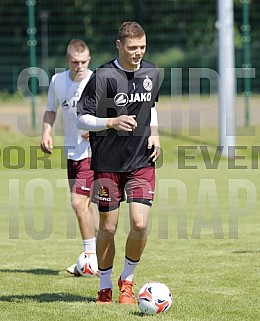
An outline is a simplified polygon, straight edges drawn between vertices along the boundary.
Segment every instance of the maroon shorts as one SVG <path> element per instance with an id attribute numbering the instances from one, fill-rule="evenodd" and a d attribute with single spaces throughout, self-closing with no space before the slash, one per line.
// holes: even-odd
<path id="1" fill-rule="evenodd" d="M 91 188 L 94 180 L 94 173 L 90 168 L 90 166 L 91 158 L 87 158 L 77 161 L 68 159 L 67 162 L 67 173 L 69 182 L 70 190 L 71 192 L 87 196 L 91 196 L 90 195 Z"/>
<path id="2" fill-rule="evenodd" d="M 154 198 L 155 180 L 155 172 L 154 167 L 146 167 L 128 172 L 95 172 L 94 179 L 94 183 L 92 195 L 92 202 L 98 204 L 99 211 L 103 212 L 107 212 L 115 209 L 119 207 L 120 203 L 125 200 L 125 196 L 124 192 L 126 192 L 127 198 L 128 203 L 132 202 L 136 202 L 145 204 L 151 206 Z"/>

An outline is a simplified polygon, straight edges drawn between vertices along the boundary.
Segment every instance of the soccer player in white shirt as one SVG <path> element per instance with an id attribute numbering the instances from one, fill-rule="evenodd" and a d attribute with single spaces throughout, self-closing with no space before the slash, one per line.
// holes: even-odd
<path id="1" fill-rule="evenodd" d="M 90 198 L 90 190 L 94 177 L 93 172 L 90 168 L 91 152 L 88 136 L 88 132 L 78 129 L 76 125 L 76 105 L 92 73 L 88 67 L 91 59 L 89 49 L 85 42 L 79 39 L 72 39 L 68 45 L 67 49 L 66 58 L 69 68 L 68 70 L 56 74 L 52 77 L 48 92 L 48 100 L 46 106 L 46 110 L 43 119 L 43 126 L 41 142 L 41 148 L 43 152 L 51 154 L 53 147 L 53 143 L 51 131 L 55 121 L 58 107 L 62 108 L 64 131 L 64 145 L 67 158 L 67 170 L 69 183 L 71 194 L 71 204 L 76 214 L 83 242 L 84 251 L 96 252 L 96 236 L 98 220 L 97 211 Z M 66 270 L 76 276 L 80 276 L 75 263 L 71 266 Z"/>

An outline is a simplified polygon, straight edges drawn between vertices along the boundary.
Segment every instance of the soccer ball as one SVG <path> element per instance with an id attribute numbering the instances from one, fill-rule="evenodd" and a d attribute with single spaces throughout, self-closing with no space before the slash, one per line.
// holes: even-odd
<path id="1" fill-rule="evenodd" d="M 77 269 L 82 276 L 91 277 L 99 276 L 98 275 L 98 266 L 96 254 L 97 253 L 88 251 L 86 252 L 81 253 L 77 261 Z"/>
<path id="2" fill-rule="evenodd" d="M 138 299 L 137 297 L 138 304 L 140 309 L 143 313 L 152 315 L 153 314 L 159 314 L 164 312 L 168 310 L 172 304 L 172 295 L 168 287 L 164 284 L 160 282 L 150 282 L 143 285 L 138 294 Z"/>

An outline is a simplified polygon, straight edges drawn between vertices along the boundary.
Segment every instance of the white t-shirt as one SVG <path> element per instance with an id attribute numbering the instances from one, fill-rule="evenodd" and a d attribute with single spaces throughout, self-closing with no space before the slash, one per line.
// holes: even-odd
<path id="1" fill-rule="evenodd" d="M 91 152 L 89 140 L 82 138 L 83 131 L 77 128 L 76 121 L 77 103 L 92 73 L 90 69 L 86 78 L 79 82 L 72 81 L 69 76 L 70 70 L 66 70 L 66 71 L 56 74 L 52 77 L 48 93 L 48 99 L 46 107 L 46 111 L 57 112 L 58 107 L 61 106 L 62 110 L 63 117 L 64 131 L 64 142 L 65 150 L 68 159 L 76 160 L 80 160 L 91 156 Z"/>

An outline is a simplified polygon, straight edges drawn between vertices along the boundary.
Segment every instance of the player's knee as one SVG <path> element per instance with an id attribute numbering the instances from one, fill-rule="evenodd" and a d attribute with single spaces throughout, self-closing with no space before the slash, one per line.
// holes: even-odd
<path id="1" fill-rule="evenodd" d="M 138 222 L 133 222 L 132 227 L 135 232 L 141 233 L 145 233 L 147 229 L 147 224 L 145 222 L 141 221 L 136 221 Z"/>
<path id="2" fill-rule="evenodd" d="M 106 237 L 113 237 L 115 234 L 116 230 L 116 226 L 113 224 L 106 223 L 99 227 L 99 231 L 100 235 L 101 233 L 103 234 L 108 236 Z"/>

